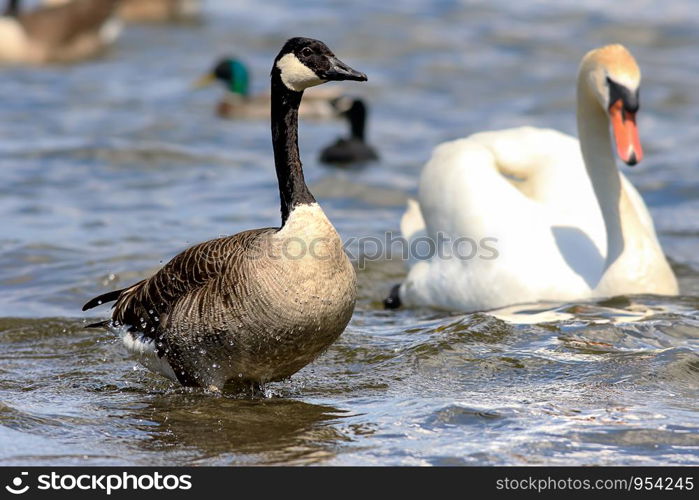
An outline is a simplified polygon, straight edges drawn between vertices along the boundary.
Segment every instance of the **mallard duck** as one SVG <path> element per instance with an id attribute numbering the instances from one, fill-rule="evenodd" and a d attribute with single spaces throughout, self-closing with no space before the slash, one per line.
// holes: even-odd
<path id="1" fill-rule="evenodd" d="M 226 93 L 217 105 L 216 110 L 217 115 L 224 118 L 264 119 L 269 117 L 271 95 L 267 93 L 250 95 L 250 76 L 247 66 L 237 58 L 226 57 L 219 60 L 210 72 L 202 76 L 195 84 L 196 89 L 206 87 L 219 80 L 225 87 Z M 299 117 L 306 119 L 328 119 L 337 117 L 337 112 L 330 102 L 341 95 L 339 91 L 335 89 L 326 90 L 320 89 L 314 89 L 305 96 L 299 108 Z"/>

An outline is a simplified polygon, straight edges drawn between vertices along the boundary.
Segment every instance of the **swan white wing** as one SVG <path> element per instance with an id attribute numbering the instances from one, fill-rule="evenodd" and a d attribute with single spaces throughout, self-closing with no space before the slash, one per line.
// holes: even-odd
<path id="1" fill-rule="evenodd" d="M 448 232 L 452 234 L 465 234 L 474 237 L 488 236 L 493 231 L 505 226 L 511 215 L 507 210 L 514 210 L 513 216 L 518 217 L 522 210 L 529 211 L 535 204 L 504 177 L 500 174 L 492 151 L 477 141 L 467 138 L 441 144 L 435 150 L 422 172 L 419 189 L 419 203 L 429 237 L 436 238 L 439 232 Z"/>
<path id="2" fill-rule="evenodd" d="M 409 274 L 401 289 L 401 296 L 407 304 L 466 310 L 488 309 L 516 302 L 578 295 L 589 291 L 589 283 L 569 265 L 559 246 L 559 236 L 552 231 L 551 219 L 546 205 L 527 196 L 502 173 L 491 143 L 487 147 L 482 139 L 499 139 L 493 136 L 485 137 L 481 134 L 477 141 L 470 138 L 445 143 L 437 147 L 422 173 L 419 192 L 419 210 L 412 205 L 404 217 L 403 225 L 413 238 L 420 232 L 418 213 L 424 218 L 424 233 L 432 239 L 438 252 L 432 257 L 412 260 Z M 483 252 L 486 240 L 497 252 Z M 477 251 L 474 256 L 470 251 L 474 247 Z"/>
<path id="3" fill-rule="evenodd" d="M 420 235 L 424 235 L 425 227 L 424 219 L 423 219 L 419 203 L 413 199 L 409 199 L 407 203 L 407 208 L 401 219 L 400 228 L 402 236 L 409 241 L 415 237 Z"/>
<path id="4" fill-rule="evenodd" d="M 522 127 L 502 131 L 478 133 L 470 137 L 488 148 L 492 152 L 497 170 L 530 200 L 537 202 L 538 207 L 545 213 L 562 254 L 576 271 L 585 275 L 589 283 L 601 269 L 601 256 L 606 254 L 607 241 L 604 220 L 582 156 L 579 141 L 572 136 L 550 129 L 541 129 L 530 127 Z"/>
<path id="5" fill-rule="evenodd" d="M 589 224 L 604 240 L 603 220 L 598 209 L 590 211 L 591 207 L 597 204 L 581 153 L 579 142 L 576 138 L 552 129 L 543 129 L 531 127 L 521 127 L 499 131 L 483 132 L 472 135 L 470 139 L 478 142 L 488 148 L 493 155 L 497 170 L 520 190 L 527 197 L 547 206 L 550 214 L 563 219 L 572 216 L 577 219 L 590 219 Z"/>
<path id="6" fill-rule="evenodd" d="M 576 169 L 577 165 L 569 165 L 570 160 L 581 155 L 577 140 L 573 137 L 552 129 L 544 129 L 527 126 L 503 130 L 480 132 L 470 136 L 469 140 L 476 141 L 489 149 L 494 156 L 495 164 L 497 168 L 502 174 L 526 181 L 533 180 L 540 181 L 547 178 L 551 168 L 568 171 Z"/>
<path id="7" fill-rule="evenodd" d="M 401 219 L 400 228 L 401 234 L 404 239 L 408 249 L 414 246 L 416 241 L 427 236 L 425 227 L 425 223 L 422 214 L 419 203 L 413 199 L 409 199 L 407 203 L 407 208 Z M 408 259 L 406 263 L 409 268 L 413 267 L 417 262 L 414 256 L 413 252 L 409 251 L 407 255 Z"/>

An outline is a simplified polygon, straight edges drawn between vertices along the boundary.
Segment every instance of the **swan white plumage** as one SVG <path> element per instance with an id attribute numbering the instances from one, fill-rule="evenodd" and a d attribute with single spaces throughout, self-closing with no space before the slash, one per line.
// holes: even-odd
<path id="1" fill-rule="evenodd" d="M 642 293 L 677 295 L 678 284 L 657 240 L 652 219 L 639 193 L 616 167 L 609 130 L 611 122 L 620 159 L 632 166 L 643 157 L 635 125 L 640 72 L 632 55 L 622 45 L 610 45 L 589 52 L 582 60 L 578 77 L 577 117 L 580 141 L 554 130 L 523 128 L 480 133 L 438 146 L 421 174 L 418 202 L 410 202 L 401 222 L 402 235 L 412 244 L 427 236 L 440 250 L 429 258 L 409 260 L 409 275 L 387 300 L 387 305 L 428 306 L 447 310 L 472 311 L 494 309 L 514 304 L 544 301 L 566 301 Z M 458 258 L 474 254 L 466 246 L 475 244 L 478 248 L 477 256 Z M 457 246 L 458 238 L 467 239 Z"/>

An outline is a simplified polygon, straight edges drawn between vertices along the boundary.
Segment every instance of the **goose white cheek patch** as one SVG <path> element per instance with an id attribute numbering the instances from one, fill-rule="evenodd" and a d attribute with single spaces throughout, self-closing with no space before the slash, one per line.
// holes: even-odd
<path id="1" fill-rule="evenodd" d="M 286 87 L 294 91 L 299 92 L 304 90 L 309 87 L 318 85 L 324 83 L 312 70 L 305 65 L 293 54 L 289 53 L 280 58 L 276 65 L 279 69 L 281 74 L 281 78 Z"/>

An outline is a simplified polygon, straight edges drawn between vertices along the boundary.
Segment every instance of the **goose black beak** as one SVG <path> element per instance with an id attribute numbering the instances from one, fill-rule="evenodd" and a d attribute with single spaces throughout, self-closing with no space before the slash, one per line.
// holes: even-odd
<path id="1" fill-rule="evenodd" d="M 363 73 L 355 70 L 350 67 L 335 57 L 329 57 L 330 67 L 322 77 L 323 80 L 328 81 L 341 81 L 345 80 L 362 81 L 367 81 L 367 76 Z"/>

